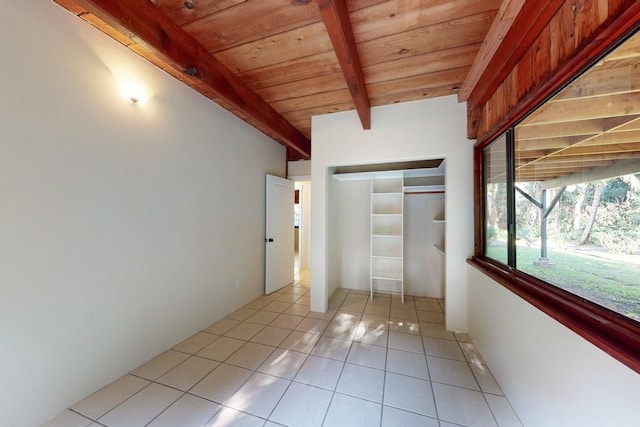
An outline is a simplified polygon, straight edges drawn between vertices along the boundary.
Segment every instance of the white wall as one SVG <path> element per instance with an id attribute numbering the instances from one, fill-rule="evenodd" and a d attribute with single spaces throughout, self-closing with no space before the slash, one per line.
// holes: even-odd
<path id="1" fill-rule="evenodd" d="M 469 314 L 469 332 L 473 340 L 525 426 L 563 427 L 568 426 L 615 426 L 638 426 L 638 397 L 640 393 L 640 376 L 636 373 L 472 267 L 468 265 L 470 307 Z"/>
<path id="2" fill-rule="evenodd" d="M 443 215 L 444 209 L 444 196 L 437 194 L 407 194 L 404 200 L 404 270 L 405 292 L 410 295 L 437 298 L 444 298 L 444 292 L 442 278 L 442 256 L 433 246 L 437 244 L 441 244 L 444 238 L 444 230 L 445 224 L 434 223 L 433 219 Z"/>
<path id="3" fill-rule="evenodd" d="M 295 180 L 295 181 L 306 180 L 311 176 L 311 160 L 300 160 L 298 161 L 290 161 L 287 163 L 288 175 L 289 178 Z M 303 179 L 297 179 L 301 177 Z"/>
<path id="4" fill-rule="evenodd" d="M 452 330 L 467 330 L 467 287 L 465 259 L 472 254 L 473 244 L 472 142 L 467 140 L 465 134 L 466 109 L 464 104 L 457 104 L 455 96 L 372 108 L 372 130 L 363 130 L 355 111 L 312 117 L 312 178 L 314 189 L 312 196 L 313 209 L 311 258 L 312 276 L 311 298 L 312 310 L 326 311 L 329 292 L 336 284 L 330 280 L 328 244 L 332 241 L 327 225 L 332 209 L 329 199 L 332 193 L 328 189 L 327 171 L 329 167 L 335 166 L 403 160 L 418 160 L 432 158 L 446 158 L 446 235 L 448 256 L 446 262 L 446 289 L 447 327 Z"/>
<path id="5" fill-rule="evenodd" d="M 336 282 L 337 286 L 352 289 L 369 290 L 370 284 L 370 251 L 371 229 L 370 215 L 371 211 L 371 180 L 340 181 L 333 179 L 336 197 L 336 205 L 337 219 L 334 232 L 337 243 L 335 248 L 336 254 L 335 262 L 329 267 L 337 272 Z"/>
<path id="6" fill-rule="evenodd" d="M 0 302 L 0 426 L 34 426 L 259 295 L 263 290 L 264 220 L 264 173 L 285 174 L 285 149 L 48 0 L 5 3 L 0 18 L 0 38 L 6 41 L 0 51 Z M 129 73 L 138 77 L 156 93 L 145 105 L 134 105 L 120 97 L 115 76 Z M 233 289 L 234 280 L 240 279 L 240 290 Z"/>
<path id="7" fill-rule="evenodd" d="M 327 234 L 325 244 L 321 248 L 328 256 L 327 263 L 322 269 L 328 273 L 325 294 L 327 297 L 331 296 L 339 286 L 340 282 L 340 271 L 336 268 L 327 268 L 327 266 L 335 266 L 339 264 L 340 260 L 340 241 L 339 236 L 336 232 Z M 327 203 L 328 207 L 327 211 L 326 220 L 328 230 L 337 230 L 339 226 L 340 216 L 339 201 L 339 193 L 336 187 L 338 183 L 327 174 L 324 181 L 326 185 Z M 314 224 L 319 213 L 318 206 L 314 201 L 314 197 L 316 185 L 314 183 L 314 192 L 312 195 L 312 208 L 314 212 L 314 217 L 312 220 L 312 242 L 311 251 L 312 283 L 313 281 L 313 269 L 319 267 L 314 264 L 314 252 L 318 246 L 315 244 L 314 229 Z M 318 291 L 313 289 L 313 284 L 310 292 L 313 300 L 313 293 Z M 324 311 L 327 309 L 315 310 L 313 311 Z M 312 301 L 312 310 L 314 309 Z"/>

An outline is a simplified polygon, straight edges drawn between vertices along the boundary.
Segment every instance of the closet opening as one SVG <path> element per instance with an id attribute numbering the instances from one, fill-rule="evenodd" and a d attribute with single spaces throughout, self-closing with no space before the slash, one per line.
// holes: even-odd
<path id="1" fill-rule="evenodd" d="M 338 288 L 361 291 L 372 299 L 390 294 L 404 303 L 404 295 L 444 299 L 446 294 L 445 265 L 446 203 L 445 158 L 413 161 L 331 167 L 328 188 L 328 270 L 329 296 Z"/>

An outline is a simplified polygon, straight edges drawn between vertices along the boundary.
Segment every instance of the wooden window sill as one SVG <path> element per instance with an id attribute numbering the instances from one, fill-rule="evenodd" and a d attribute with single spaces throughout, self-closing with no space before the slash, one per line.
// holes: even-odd
<path id="1" fill-rule="evenodd" d="M 597 305 L 589 301 L 521 272 L 484 257 L 471 257 L 467 262 L 500 284 L 618 360 L 640 374 L 640 323 Z"/>

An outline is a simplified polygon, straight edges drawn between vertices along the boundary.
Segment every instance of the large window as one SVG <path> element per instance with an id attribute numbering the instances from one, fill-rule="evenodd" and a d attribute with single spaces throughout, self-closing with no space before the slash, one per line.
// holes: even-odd
<path id="1" fill-rule="evenodd" d="M 636 34 L 605 57 L 510 130 L 483 150 L 484 230 L 484 256 L 542 281 L 622 317 L 633 324 L 640 320 L 640 35 Z"/>
<path id="2" fill-rule="evenodd" d="M 484 150 L 484 184 L 485 198 L 484 211 L 485 255 L 493 259 L 506 264 L 508 260 L 508 226 L 507 207 L 508 203 L 507 196 L 507 138 L 504 134 Z"/>

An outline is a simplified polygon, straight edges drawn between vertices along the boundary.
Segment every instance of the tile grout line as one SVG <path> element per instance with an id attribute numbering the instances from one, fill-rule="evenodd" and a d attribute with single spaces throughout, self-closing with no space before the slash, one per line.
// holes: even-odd
<path id="1" fill-rule="evenodd" d="M 288 380 L 288 378 L 279 377 L 274 375 L 264 373 L 257 370 L 248 369 L 252 371 L 254 371 L 253 372 L 238 389 L 231 397 L 233 397 L 234 394 L 244 386 L 251 376 L 256 373 L 260 373 L 264 375 L 268 375 L 273 376 L 276 378 L 284 379 L 289 381 L 289 383 L 285 391 L 276 404 L 270 412 L 266 419 L 259 416 L 257 416 L 257 417 L 265 420 L 265 424 L 267 422 L 275 409 L 282 399 L 282 398 L 293 382 L 295 382 L 295 377 L 304 364 L 309 358 L 313 349 L 308 353 L 303 353 L 301 354 L 306 354 L 306 356 L 303 362 L 298 369 L 291 380 Z M 226 402 L 220 403 L 221 407 L 220 408 L 212 417 L 209 421 L 211 421 L 220 410 L 222 408 L 229 408 L 252 416 L 256 416 L 256 415 L 249 413 L 245 411 L 239 410 L 226 405 L 228 398 Z M 251 341 L 246 341 L 246 343 L 241 347 L 226 358 L 224 361 L 220 362 L 220 365 L 224 363 L 245 345 Z M 297 331 L 296 329 L 280 328 L 283 329 L 288 329 L 290 332 L 285 339 L 281 341 L 283 342 L 294 332 L 303 332 L 301 331 Z M 284 348 L 278 347 L 274 347 L 274 349 L 265 360 L 267 360 L 277 349 L 290 350 Z M 193 386 L 192 386 L 190 390 L 194 388 L 197 384 L 201 382 L 205 377 L 209 375 L 210 374 L 207 374 L 197 383 Z M 269 312 L 271 311 L 267 310 L 264 310 L 264 306 L 262 309 L 258 309 L 258 311 L 262 311 L 263 310 Z M 252 323 L 246 320 L 239 321 L 241 322 L 245 322 Z M 277 314 L 282 315 L 280 314 L 285 314 L 284 312 L 280 312 Z M 303 317 L 303 319 L 307 319 L 308 315 Z M 211 401 L 217 404 L 220 402 Z M 229 364 L 231 366 L 235 366 L 237 365 L 233 365 Z M 241 368 L 246 369 L 248 368 L 241 367 Z M 209 399 L 204 398 L 208 401 Z M 293 303 L 289 305 L 293 305 Z M 215 370 L 217 367 L 213 369 Z M 297 384 L 301 384 L 303 383 L 299 383 Z M 289 309 L 290 307 L 286 308 Z M 267 324 L 265 327 L 268 326 Z M 235 325 L 238 326 L 240 325 Z M 323 331 L 324 333 L 324 328 Z"/>
<path id="2" fill-rule="evenodd" d="M 389 342 L 390 332 L 389 328 L 391 320 L 391 307 L 389 306 L 387 319 L 386 332 L 387 333 L 385 349 L 385 362 L 384 369 L 383 382 L 381 402 L 380 427 L 383 425 L 385 393 L 386 388 L 387 372 L 388 362 L 389 346 Z M 390 302 L 391 304 L 391 297 Z"/>
<path id="3" fill-rule="evenodd" d="M 312 350 L 308 353 L 306 353 L 306 356 L 300 366 L 292 376 L 292 377 L 284 392 L 272 409 L 266 419 L 269 422 L 271 417 L 278 406 L 293 383 L 296 382 L 298 384 L 302 384 L 304 383 L 299 383 L 295 381 L 295 378 L 304 365 L 311 355 Z M 292 329 L 290 333 L 282 342 L 288 338 L 293 332 L 303 332 L 295 330 L 297 329 Z M 303 319 L 296 327 L 306 319 L 309 318 L 305 315 Z M 323 329 L 323 333 L 328 326 L 328 325 Z M 284 350 L 289 351 L 288 348 Z M 317 346 L 317 341 L 316 344 Z M 328 412 L 328 407 L 327 410 Z M 281 423 L 276 423 L 279 424 Z"/>
<path id="4" fill-rule="evenodd" d="M 144 425 L 147 426 L 153 422 L 153 421 L 159 417 L 165 412 L 179 400 L 187 394 L 186 392 L 182 392 L 181 390 L 182 394 L 179 397 L 172 402 L 165 408 L 159 413 L 155 416 L 148 422 Z"/>
<path id="5" fill-rule="evenodd" d="M 70 407 L 65 410 L 67 410 L 76 414 L 84 418 L 91 423 L 97 423 L 97 421 L 85 415 Z M 90 425 L 89 423 L 88 425 Z"/>
<path id="6" fill-rule="evenodd" d="M 331 397 L 323 418 L 321 425 L 324 426 L 325 423 L 332 404 L 335 397 L 336 391 L 343 373 L 344 369 L 346 365 L 346 361 L 353 345 L 353 341 L 352 340 L 340 372 L 337 379 L 336 384 L 332 392 Z M 346 296 L 348 296 L 351 292 L 349 291 L 343 300 L 338 308 L 336 313 L 340 311 L 339 308 L 343 305 L 346 300 Z M 325 329 L 325 332 L 328 327 L 331 323 L 331 320 Z"/>
<path id="7" fill-rule="evenodd" d="M 144 379 L 150 383 L 146 385 L 138 391 L 124 400 L 114 407 L 94 420 L 96 422 L 115 410 L 115 409 L 119 407 L 137 395 L 150 386 L 154 382 Z M 130 373 L 125 375 L 131 375 Z M 140 378 L 142 377 L 137 377 Z"/>
<path id="8" fill-rule="evenodd" d="M 326 389 L 309 384 L 300 383 L 294 379 L 307 361 L 313 356 L 330 360 L 337 360 L 330 357 L 311 354 L 318 346 L 318 341 L 323 338 L 334 340 L 336 339 L 349 342 L 347 352 L 344 360 L 338 359 L 342 364 L 336 383 L 331 391 L 331 397 L 323 418 L 323 423 L 326 422 L 330 407 L 334 400 L 336 393 L 369 402 L 378 403 L 374 400 L 340 392 L 338 391 L 338 387 L 343 377 L 347 362 L 354 365 L 367 367 L 378 371 L 383 370 L 382 396 L 380 403 L 380 425 L 382 427 L 384 411 L 384 401 L 386 390 L 386 386 L 388 363 L 389 343 L 391 331 L 390 326 L 392 309 L 399 308 L 415 312 L 417 317 L 418 311 L 415 299 L 409 300 L 414 308 L 408 309 L 394 303 L 391 297 L 388 305 L 379 305 L 382 307 L 386 306 L 388 309 L 388 314 L 386 317 L 387 324 L 385 330 L 386 334 L 384 346 L 358 341 L 357 334 L 360 327 L 365 328 L 362 324 L 366 309 L 370 301 L 366 300 L 363 304 L 362 311 L 357 312 L 353 311 L 348 312 L 344 310 L 344 313 L 351 313 L 355 315 L 359 315 L 359 320 L 355 323 L 355 327 L 350 333 L 348 340 L 344 340 L 339 336 L 325 335 L 343 306 L 350 304 L 361 304 L 357 299 L 348 301 L 350 295 L 359 295 L 359 293 L 353 293 L 349 290 L 335 300 L 333 311 L 330 315 L 332 317 L 312 317 L 313 313 L 307 308 L 306 314 L 284 313 L 295 305 L 309 307 L 305 304 L 301 304 L 297 302 L 310 292 L 308 290 L 303 294 L 299 295 L 297 299 L 293 302 L 285 301 L 278 301 L 274 299 L 269 300 L 260 308 L 239 307 L 236 311 L 245 308 L 255 311 L 251 315 L 244 317 L 241 321 L 239 318 L 225 317 L 219 320 L 229 319 L 237 321 L 238 324 L 227 330 L 221 336 L 204 330 L 200 331 L 216 337 L 212 342 L 207 344 L 195 352 L 189 352 L 181 350 L 167 349 L 188 355 L 186 359 L 159 375 L 154 381 L 131 373 L 125 375 L 130 375 L 150 382 L 148 384 L 103 414 L 97 419 L 93 419 L 76 411 L 72 410 L 75 413 L 93 422 L 100 423 L 98 419 L 102 418 L 149 387 L 152 383 L 179 391 L 181 394 L 161 411 L 150 420 L 147 424 L 151 423 L 163 414 L 173 405 L 187 394 L 201 398 L 201 397 L 190 393 L 192 390 L 221 365 L 224 364 L 245 369 L 251 372 L 249 376 L 230 397 L 220 404 L 220 408 L 212 415 L 212 419 L 217 415 L 222 408 L 229 408 L 239 412 L 247 414 L 251 416 L 257 416 L 248 412 L 226 406 L 226 404 L 241 388 L 245 386 L 248 380 L 257 373 L 283 379 L 289 381 L 283 393 L 265 418 L 261 416 L 256 417 L 267 422 L 281 402 L 284 396 L 289 390 L 293 382 L 322 390 Z M 160 378 L 195 357 L 213 361 L 219 364 L 216 367 L 205 373 L 203 377 L 195 383 L 186 391 L 181 390 L 175 387 L 157 382 Z M 205 348 L 233 329 L 244 324 L 249 324 L 260 325 L 261 329 L 247 339 L 239 338 L 234 338 L 244 342 L 239 348 L 234 351 L 222 361 L 200 356 L 197 353 Z M 295 371 L 291 379 L 259 371 L 260 367 L 264 362 L 276 352 L 276 350 L 290 351 L 298 353 L 305 354 L 304 358 L 299 366 Z M 248 343 L 271 346 L 273 348 L 256 369 L 236 365 L 226 362 L 232 357 L 244 348 Z M 384 348 L 385 352 L 385 356 L 384 369 L 349 362 L 349 356 L 355 347 L 355 343 L 365 346 L 371 346 Z M 302 352 L 279 346 L 287 339 L 295 332 L 302 334 L 312 334 L 318 336 L 311 349 L 307 352 Z M 466 353 L 462 349 L 461 342 L 467 343 L 467 341 L 460 341 L 460 337 L 454 335 L 453 341 L 456 341 L 458 347 L 462 352 L 467 366 L 471 371 L 476 384 L 480 390 L 476 390 L 451 384 L 436 382 L 437 383 L 474 391 L 480 391 L 483 395 L 484 400 L 489 409 L 492 414 L 494 421 L 497 422 L 497 418 L 487 399 L 487 394 L 495 395 L 501 397 L 507 397 L 497 394 L 484 392 L 476 375 L 471 368 L 471 363 Z M 275 328 L 289 331 L 285 338 L 276 345 L 258 343 L 251 340 L 269 326 Z M 420 326 L 421 321 L 419 317 L 415 322 L 417 325 L 421 342 L 431 389 L 437 418 L 439 421 L 438 410 L 435 400 L 434 382 L 431 376 L 431 369 L 428 364 L 423 332 Z M 278 326 L 270 326 L 276 319 L 285 314 L 291 316 L 296 316 L 303 319 L 291 328 L 286 328 Z M 262 323 L 258 323 L 248 320 L 252 316 L 261 312 L 277 313 L 277 317 L 267 324 Z M 315 322 L 326 322 L 323 328 L 316 330 L 320 333 L 316 333 L 315 326 L 305 331 L 295 329 L 307 319 L 311 319 Z M 277 302 L 287 306 L 287 308 L 281 311 L 275 311 L 263 308 L 273 302 Z M 397 320 L 409 323 L 415 320 L 404 320 L 400 317 L 411 317 L 411 313 L 407 312 L 405 315 L 397 316 Z M 412 336 L 417 334 L 406 333 L 402 329 L 395 332 Z M 418 413 L 405 409 L 401 410 L 418 415 L 423 416 L 425 414 Z M 202 399 L 218 404 L 218 402 L 205 398 Z M 438 304 L 442 309 L 442 301 L 437 299 Z M 439 325 L 441 323 L 429 322 L 423 322 Z M 421 379 L 408 374 L 407 377 Z M 459 361 L 455 359 L 441 358 L 441 359 Z M 375 314 L 368 314 L 371 316 L 379 316 Z M 281 295 L 289 295 L 287 292 Z M 436 358 L 440 358 L 439 356 L 432 356 Z"/>
<path id="9" fill-rule="evenodd" d="M 205 375 L 185 392 L 185 394 L 188 394 L 220 405 L 220 407 L 212 416 L 208 422 L 212 420 L 220 411 L 223 408 L 227 408 L 231 409 L 248 414 L 248 415 L 255 416 L 255 415 L 227 406 L 226 402 L 241 389 L 254 374 L 259 371 L 231 364 L 225 362 L 244 347 L 244 346 L 251 341 L 235 338 L 234 339 L 245 341 L 245 343 L 226 357 L 223 361 L 220 361 L 199 356 L 197 356 L 209 360 L 211 360 L 219 364 Z M 248 376 L 246 380 L 238 387 L 230 397 L 223 402 L 218 402 L 209 398 L 190 393 L 191 389 L 192 390 L 214 371 L 219 368 L 222 364 L 252 371 L 252 374 Z M 226 336 L 225 334 L 243 323 L 252 323 L 245 320 L 247 319 L 242 320 L 234 319 L 230 320 L 238 320 L 240 323 L 226 331 L 219 337 Z M 265 358 L 265 360 L 273 354 L 278 347 L 274 347 L 270 354 Z M 263 324 L 263 328 L 255 334 L 249 339 L 253 338 L 256 335 L 265 327 Z M 225 317 L 219 320 L 227 319 L 229 317 Z M 256 310 L 261 312 L 261 309 Z M 233 338 L 232 336 L 227 338 Z M 196 354 L 191 355 L 196 356 Z M 211 344 L 208 344 L 206 347 Z"/>
<path id="10" fill-rule="evenodd" d="M 440 425 L 440 418 L 437 404 L 435 391 L 433 385 L 433 380 L 428 360 L 427 354 L 426 347 L 422 334 L 422 330 L 420 330 L 420 341 L 421 341 L 424 354 L 425 362 L 427 368 L 427 372 L 429 379 L 429 386 L 431 390 L 432 395 L 432 399 L 435 412 L 435 417 L 438 421 L 438 425 Z M 446 331 L 446 326 L 444 328 Z"/>

